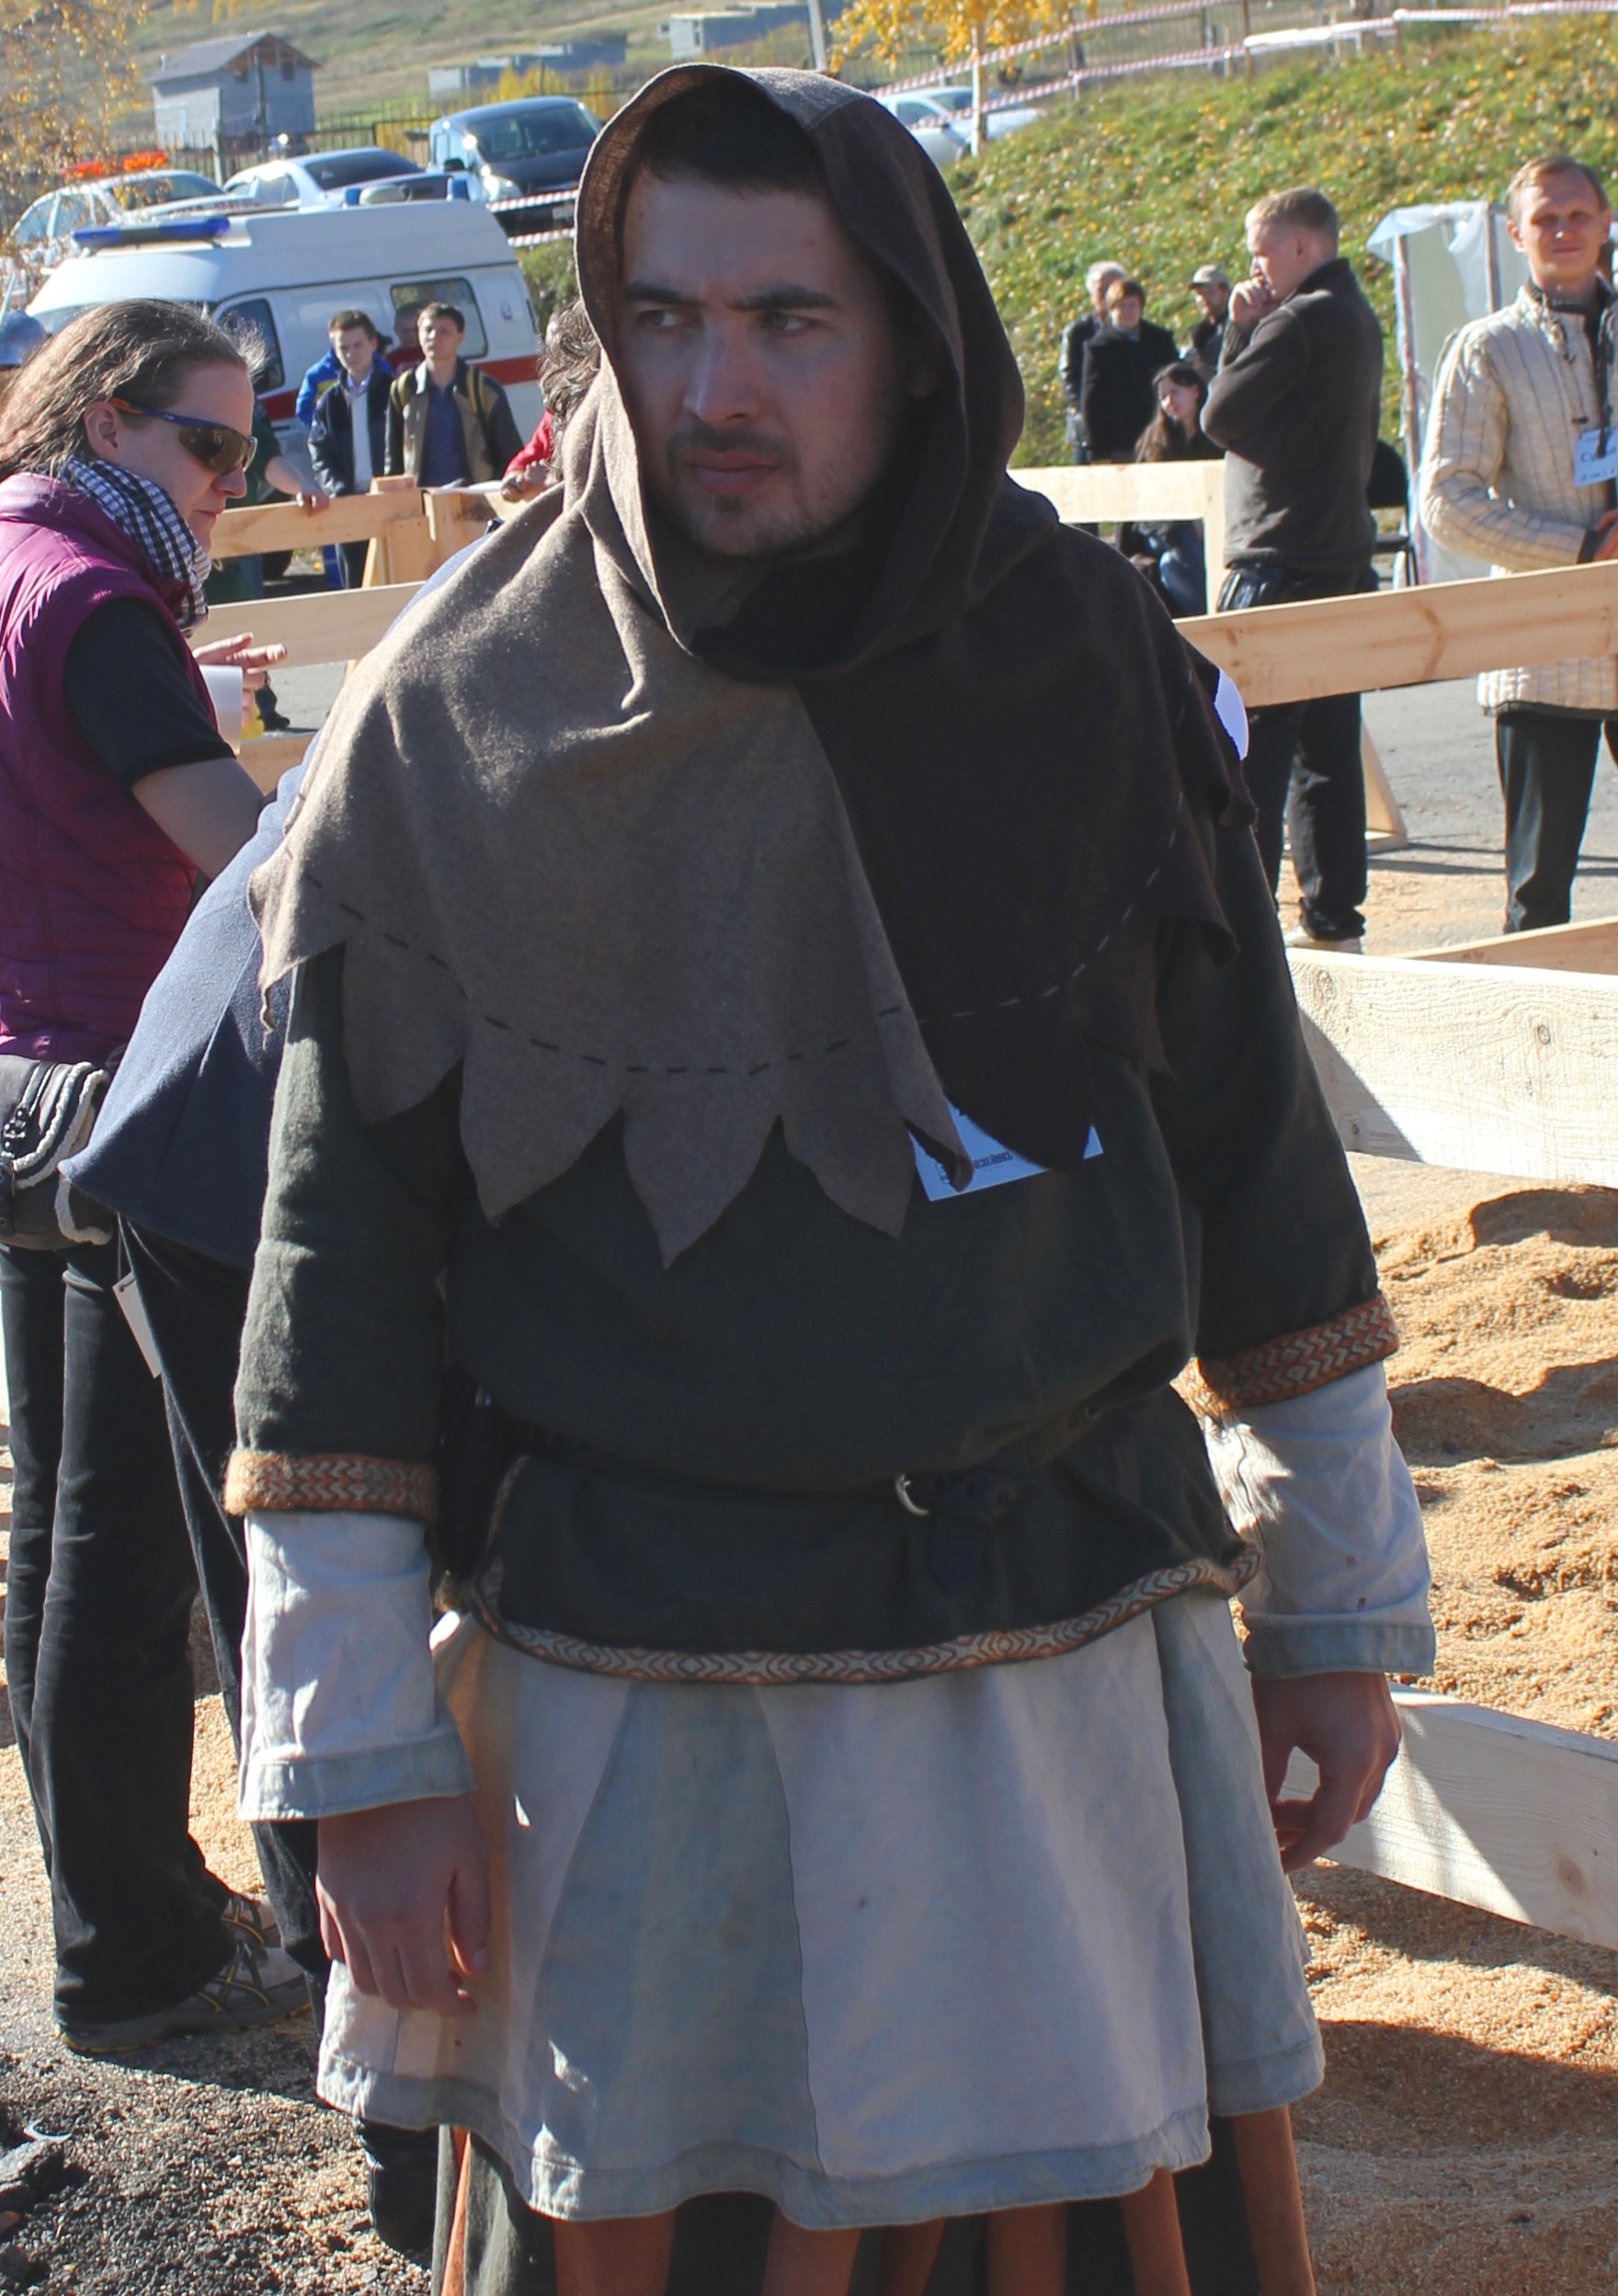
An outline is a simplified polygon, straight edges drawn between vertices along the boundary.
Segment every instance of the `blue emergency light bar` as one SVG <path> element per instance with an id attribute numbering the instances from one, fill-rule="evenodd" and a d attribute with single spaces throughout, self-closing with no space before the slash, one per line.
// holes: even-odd
<path id="1" fill-rule="evenodd" d="M 145 244 L 212 242 L 225 235 L 231 228 L 233 218 L 223 213 L 142 222 L 137 218 L 124 223 L 76 228 L 71 235 L 75 245 L 88 252 Z"/>

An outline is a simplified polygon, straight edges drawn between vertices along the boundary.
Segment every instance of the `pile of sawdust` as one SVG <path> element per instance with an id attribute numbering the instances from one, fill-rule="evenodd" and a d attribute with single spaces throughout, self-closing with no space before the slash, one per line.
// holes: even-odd
<path id="1" fill-rule="evenodd" d="M 1490 1197 L 1456 1216 L 1377 1239 L 1384 1285 L 1399 1323 L 1403 1346 L 1389 1365 L 1396 1424 L 1420 1496 L 1433 1563 L 1438 1689 L 1541 1720 L 1618 1737 L 1618 1191 L 1572 1188 L 1516 1190 Z"/>

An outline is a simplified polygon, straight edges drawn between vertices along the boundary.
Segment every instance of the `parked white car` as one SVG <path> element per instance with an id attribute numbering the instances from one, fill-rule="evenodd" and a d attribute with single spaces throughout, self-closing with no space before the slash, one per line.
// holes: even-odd
<path id="1" fill-rule="evenodd" d="M 911 131 L 927 154 L 940 169 L 953 164 L 970 151 L 972 96 L 970 87 L 943 87 L 879 96 L 878 99 Z M 1034 106 L 1021 106 L 985 112 L 985 132 L 990 141 L 1033 123 L 1042 115 Z"/>
<path id="2" fill-rule="evenodd" d="M 41 271 L 72 251 L 71 234 L 77 229 L 117 223 L 131 213 L 173 202 L 220 197 L 220 186 L 210 177 L 192 170 L 156 167 L 73 184 L 40 196 L 22 212 L 9 235 L 11 247 L 25 263 Z"/>
<path id="3" fill-rule="evenodd" d="M 274 158 L 242 169 L 228 179 L 222 188 L 228 200 L 251 200 L 256 207 L 269 208 L 341 206 L 348 188 L 422 173 L 417 162 L 378 145 Z"/>

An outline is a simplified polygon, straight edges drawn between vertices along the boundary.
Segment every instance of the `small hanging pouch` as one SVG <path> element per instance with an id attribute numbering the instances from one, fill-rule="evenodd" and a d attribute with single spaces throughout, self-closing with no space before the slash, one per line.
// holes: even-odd
<path id="1" fill-rule="evenodd" d="M 0 1240 L 23 1249 L 62 1250 L 75 1242 L 106 1242 L 112 1231 L 100 1209 L 74 1189 L 58 1170 L 63 1161 L 86 1145 L 118 1059 L 116 1055 L 106 1064 L 54 1062 L 0 1053 Z"/>

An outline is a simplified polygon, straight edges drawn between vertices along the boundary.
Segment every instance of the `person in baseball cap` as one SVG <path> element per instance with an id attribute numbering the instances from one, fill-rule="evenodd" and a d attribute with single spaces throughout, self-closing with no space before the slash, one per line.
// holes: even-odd
<path id="1" fill-rule="evenodd" d="M 1218 366 L 1223 345 L 1232 283 L 1224 268 L 1212 262 L 1198 266 L 1188 283 L 1198 303 L 1201 317 L 1180 351 L 1180 357 L 1196 366 L 1209 381 Z"/>

